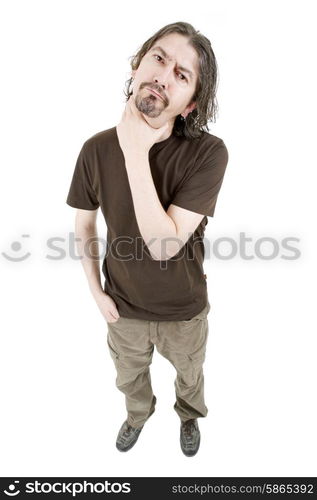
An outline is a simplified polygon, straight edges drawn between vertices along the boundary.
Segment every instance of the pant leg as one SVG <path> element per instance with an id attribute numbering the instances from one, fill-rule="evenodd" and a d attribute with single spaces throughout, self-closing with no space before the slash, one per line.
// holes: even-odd
<path id="1" fill-rule="evenodd" d="M 182 421 L 207 416 L 208 410 L 204 398 L 204 381 L 203 364 L 205 360 L 206 346 L 209 332 L 207 315 L 210 309 L 209 301 L 206 307 L 198 314 L 193 318 L 189 320 L 179 321 L 159 322 L 158 336 L 156 345 L 158 352 L 170 361 L 178 372 L 174 383 L 176 396 L 176 400 L 174 408 Z"/>
<path id="2" fill-rule="evenodd" d="M 125 394 L 125 399 L 128 423 L 134 427 L 141 427 L 152 414 L 155 410 L 156 398 L 153 393 L 149 367 L 152 361 L 154 346 L 149 337 L 149 322 L 144 320 L 132 319 L 120 317 L 115 323 L 108 323 L 107 344 L 117 372 L 116 383 L 117 388 Z"/>

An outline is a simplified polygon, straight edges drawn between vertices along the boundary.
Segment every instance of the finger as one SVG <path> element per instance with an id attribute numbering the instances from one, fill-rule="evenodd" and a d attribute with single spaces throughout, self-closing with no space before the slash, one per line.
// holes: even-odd
<path id="1" fill-rule="evenodd" d="M 127 113 L 131 113 L 132 111 L 132 97 L 130 97 L 127 103 L 126 109 L 127 111 Z"/>
<path id="2" fill-rule="evenodd" d="M 131 115 L 132 111 L 131 100 L 131 98 L 130 98 L 127 103 L 126 108 L 126 113 L 127 115 Z"/>
<path id="3" fill-rule="evenodd" d="M 109 311 L 110 315 L 115 319 L 118 319 L 120 317 L 118 311 L 116 310 L 113 310 Z"/>
<path id="4" fill-rule="evenodd" d="M 130 108 L 131 112 L 135 114 L 139 113 L 139 111 L 136 106 L 134 96 L 130 96 L 132 97 L 129 99 L 130 104 Z"/>

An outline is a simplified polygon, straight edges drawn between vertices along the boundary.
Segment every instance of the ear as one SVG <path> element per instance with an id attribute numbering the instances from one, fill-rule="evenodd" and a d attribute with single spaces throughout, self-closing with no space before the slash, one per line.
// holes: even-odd
<path id="1" fill-rule="evenodd" d="M 196 108 L 196 102 L 194 102 L 192 103 L 186 107 L 184 111 L 180 114 L 185 118 L 186 118 L 188 114 Z"/>
<path id="2" fill-rule="evenodd" d="M 136 71 L 137 70 L 132 70 L 131 73 L 131 77 L 134 79 Z"/>

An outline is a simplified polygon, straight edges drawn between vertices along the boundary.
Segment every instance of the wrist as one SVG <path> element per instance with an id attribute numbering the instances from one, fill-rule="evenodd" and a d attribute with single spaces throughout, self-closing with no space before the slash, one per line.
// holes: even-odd
<path id="1" fill-rule="evenodd" d="M 94 298 L 97 300 L 104 296 L 105 294 L 105 293 L 101 287 L 101 286 L 97 287 L 90 287 L 90 290 Z"/>

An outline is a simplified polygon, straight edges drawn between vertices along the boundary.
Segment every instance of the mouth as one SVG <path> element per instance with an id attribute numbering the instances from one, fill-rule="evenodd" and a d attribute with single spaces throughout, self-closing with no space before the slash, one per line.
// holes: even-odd
<path id="1" fill-rule="evenodd" d="M 155 91 L 149 88 L 146 89 L 155 95 L 163 101 L 164 101 L 163 97 Z"/>

